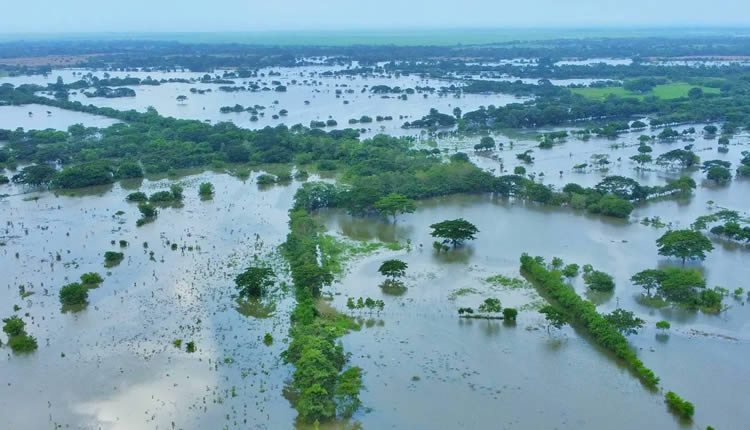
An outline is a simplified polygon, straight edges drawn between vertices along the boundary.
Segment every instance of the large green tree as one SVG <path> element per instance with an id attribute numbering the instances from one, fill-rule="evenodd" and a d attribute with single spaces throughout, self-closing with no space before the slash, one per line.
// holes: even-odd
<path id="1" fill-rule="evenodd" d="M 704 260 L 707 252 L 711 252 L 714 248 L 710 240 L 700 232 L 692 230 L 674 230 L 667 232 L 656 241 L 659 255 L 670 256 L 680 258 L 684 264 L 687 259 L 695 259 Z"/>
<path id="2" fill-rule="evenodd" d="M 389 259 L 382 263 L 378 270 L 383 276 L 390 278 L 396 278 L 404 276 L 405 272 L 408 267 L 408 264 L 400 260 L 396 259 Z"/>
<path id="3" fill-rule="evenodd" d="M 466 240 L 473 240 L 479 231 L 476 226 L 462 218 L 452 220 L 448 220 L 430 225 L 432 231 L 431 236 L 443 239 L 443 242 L 450 242 L 454 247 L 460 244 Z"/>
<path id="4" fill-rule="evenodd" d="M 265 293 L 267 289 L 274 285 L 276 276 L 273 270 L 269 267 L 257 266 L 251 266 L 235 278 L 236 287 L 239 291 L 239 296 L 242 298 L 250 297 L 255 298 L 261 297 Z"/>
<path id="5" fill-rule="evenodd" d="M 408 213 L 412 213 L 417 209 L 414 201 L 401 194 L 396 193 L 392 193 L 383 197 L 374 203 L 374 207 L 380 215 L 392 217 L 394 222 L 396 221 L 396 216 L 399 214 Z"/>

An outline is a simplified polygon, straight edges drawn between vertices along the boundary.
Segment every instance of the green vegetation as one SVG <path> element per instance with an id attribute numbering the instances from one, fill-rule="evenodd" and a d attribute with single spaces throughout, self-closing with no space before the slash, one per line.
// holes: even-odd
<path id="1" fill-rule="evenodd" d="M 68 306 L 83 305 L 87 304 L 89 287 L 83 284 L 77 283 L 72 283 L 62 287 L 59 292 L 59 299 L 62 304 Z"/>
<path id="2" fill-rule="evenodd" d="M 681 258 L 683 265 L 687 259 L 693 259 L 704 260 L 706 257 L 706 253 L 712 251 L 714 247 L 709 239 L 699 232 L 692 230 L 674 230 L 666 233 L 657 240 L 658 250 L 659 255 Z"/>
<path id="3" fill-rule="evenodd" d="M 700 272 L 694 269 L 674 268 L 667 268 L 663 269 L 648 269 L 635 274 L 631 278 L 631 282 L 645 289 L 649 299 L 659 299 L 664 301 L 682 304 L 690 308 L 699 308 L 709 312 L 719 312 L 722 307 L 722 295 L 714 289 L 706 289 L 706 284 Z M 655 289 L 655 295 L 651 294 L 651 289 Z"/>
<path id="4" fill-rule="evenodd" d="M 540 291 L 555 302 L 546 309 L 556 317 L 551 322 L 556 322 L 571 320 L 576 322 L 598 343 L 603 347 L 611 351 L 625 362 L 641 379 L 647 386 L 657 386 L 660 379 L 638 359 L 635 351 L 630 347 L 625 338 L 607 319 L 596 311 L 596 307 L 590 302 L 580 298 L 573 289 L 564 284 L 559 271 L 550 271 L 536 259 L 524 254 L 521 258 L 521 265 L 522 273 L 534 283 Z M 555 312 L 548 310 L 555 308 Z"/>
<path id="5" fill-rule="evenodd" d="M 687 83 L 670 83 L 668 84 L 656 85 L 647 91 L 640 93 L 629 90 L 624 87 L 607 87 L 597 88 L 591 87 L 570 89 L 575 94 L 579 94 L 590 99 L 603 100 L 613 95 L 617 97 L 632 97 L 641 100 L 646 97 L 651 96 L 667 100 L 682 98 L 687 98 L 689 91 L 693 88 L 700 88 L 706 94 L 719 94 L 719 88 L 703 87 L 695 87 Z"/>
<path id="6" fill-rule="evenodd" d="M 412 213 L 417 209 L 414 201 L 401 194 L 396 193 L 392 193 L 383 197 L 374 203 L 373 207 L 380 215 L 392 217 L 395 223 L 397 214 Z"/>
<path id="7" fill-rule="evenodd" d="M 378 270 L 382 275 L 391 278 L 399 278 L 404 276 L 408 267 L 407 263 L 397 259 L 391 259 L 383 262 L 380 266 Z"/>
<path id="8" fill-rule="evenodd" d="M 25 330 L 25 322 L 20 318 L 16 316 L 14 316 L 3 319 L 3 330 L 8 336 L 8 344 L 14 353 L 26 353 L 31 352 L 37 349 L 37 342 L 35 338 L 27 334 Z"/>
<path id="9" fill-rule="evenodd" d="M 461 218 L 453 220 L 448 220 L 430 225 L 431 230 L 432 228 L 431 236 L 443 239 L 443 243 L 451 243 L 454 248 L 467 240 L 473 240 L 479 231 L 473 224 Z"/>
<path id="10" fill-rule="evenodd" d="M 205 182 L 200 184 L 199 189 L 199 195 L 203 198 L 210 198 L 214 193 L 214 187 L 211 183 Z"/>
<path id="11" fill-rule="evenodd" d="M 668 404 L 669 408 L 681 417 L 685 419 L 691 419 L 694 414 L 694 405 L 689 402 L 684 400 L 672 391 L 670 391 L 665 394 L 665 400 Z"/>
<path id="12" fill-rule="evenodd" d="M 236 276 L 235 281 L 236 287 L 239 291 L 239 298 L 260 298 L 266 293 L 268 289 L 274 285 L 276 276 L 274 272 L 270 267 L 258 266 L 251 266 L 242 273 Z"/>
<path id="13" fill-rule="evenodd" d="M 99 284 L 103 282 L 103 278 L 96 272 L 84 273 L 80 278 L 82 283 L 90 288 L 96 288 Z"/>
<path id="14" fill-rule="evenodd" d="M 584 274 L 583 278 L 586 285 L 591 289 L 597 291 L 611 291 L 615 289 L 614 279 L 609 274 L 599 271 L 593 270 Z"/>
<path id="15" fill-rule="evenodd" d="M 107 251 L 104 255 L 105 267 L 113 267 L 119 265 L 124 258 L 124 254 L 120 252 Z"/>

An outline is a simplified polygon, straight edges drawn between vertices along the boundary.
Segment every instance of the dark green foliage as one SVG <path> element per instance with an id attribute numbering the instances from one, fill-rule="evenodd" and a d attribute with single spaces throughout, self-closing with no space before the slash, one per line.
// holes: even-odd
<path id="1" fill-rule="evenodd" d="M 236 287 L 239 291 L 240 298 L 258 298 L 264 295 L 268 288 L 272 287 L 275 283 L 276 276 L 273 270 L 269 267 L 255 266 L 251 266 L 235 278 Z"/>
<path id="2" fill-rule="evenodd" d="M 396 193 L 392 193 L 383 197 L 374 203 L 373 207 L 380 215 L 392 217 L 395 222 L 396 215 L 406 213 L 413 213 L 416 209 L 415 202 L 401 194 Z"/>
<path id="3" fill-rule="evenodd" d="M 135 193 L 130 193 L 126 198 L 127 201 L 134 202 L 144 202 L 148 200 L 148 198 L 146 194 L 142 192 L 133 192 Z"/>
<path id="4" fill-rule="evenodd" d="M 651 386 L 657 386 L 660 379 L 638 359 L 634 350 L 629 346 L 625 337 L 602 316 L 596 311 L 596 307 L 590 302 L 582 299 L 573 289 L 563 283 L 560 273 L 556 271 L 549 271 L 536 259 L 524 254 L 521 258 L 521 268 L 523 272 L 537 287 L 543 293 L 555 301 L 556 305 L 565 310 L 566 314 L 571 316 L 580 326 L 588 332 L 597 343 L 613 352 L 617 356 L 625 361 L 639 376 L 643 382 Z"/>
<path id="5" fill-rule="evenodd" d="M 502 308 L 500 300 L 496 298 L 486 298 L 484 302 L 480 304 L 477 310 L 483 313 L 498 313 L 502 311 Z"/>
<path id="6" fill-rule="evenodd" d="M 47 165 L 34 165 L 25 167 L 17 174 L 12 177 L 12 181 L 15 183 L 33 186 L 45 186 L 51 184 L 57 174 L 56 170 L 54 168 Z"/>
<path id="7" fill-rule="evenodd" d="M 258 176 L 256 180 L 257 184 L 263 186 L 275 184 L 277 181 L 276 177 L 272 175 L 268 174 L 262 174 Z"/>
<path id="8" fill-rule="evenodd" d="M 91 162 L 88 163 L 65 168 L 58 174 L 53 183 L 55 187 L 67 189 L 78 188 L 97 185 L 108 184 L 114 182 L 114 177 L 111 165 L 107 162 Z"/>
<path id="9" fill-rule="evenodd" d="M 137 162 L 129 161 L 120 164 L 118 168 L 116 173 L 116 177 L 120 179 L 137 178 L 143 177 L 143 170 Z"/>
<path id="10" fill-rule="evenodd" d="M 659 255 L 675 257 L 680 258 L 683 263 L 688 259 L 693 259 L 704 260 L 707 252 L 712 251 L 714 247 L 709 239 L 705 237 L 702 233 L 692 230 L 676 230 L 667 232 L 656 241 Z"/>
<path id="11" fill-rule="evenodd" d="M 378 270 L 382 275 L 391 278 L 398 278 L 404 276 L 406 271 L 408 267 L 407 263 L 397 259 L 391 259 L 383 262 L 380 266 Z"/>
<path id="12" fill-rule="evenodd" d="M 539 310 L 539 313 L 545 315 L 545 319 L 547 322 L 547 329 L 549 333 L 550 327 L 554 327 L 558 329 L 562 328 L 569 320 L 565 313 L 550 305 L 546 305 Z"/>
<path id="13" fill-rule="evenodd" d="M 38 345 L 37 344 L 36 338 L 25 333 L 23 333 L 17 336 L 10 337 L 8 341 L 8 345 L 10 346 L 14 353 L 26 353 L 31 352 L 37 349 Z"/>
<path id="14" fill-rule="evenodd" d="M 20 335 L 25 332 L 25 323 L 22 319 L 17 316 L 13 316 L 8 318 L 3 319 L 3 330 L 9 337 L 16 336 Z"/>
<path id="15" fill-rule="evenodd" d="M 645 321 L 635 316 L 633 312 L 623 310 L 618 308 L 610 314 L 604 315 L 604 318 L 616 329 L 622 334 L 626 336 L 638 333 L 638 329 L 642 328 L 645 322 Z"/>
<path id="16" fill-rule="evenodd" d="M 593 290 L 600 291 L 610 291 L 614 290 L 615 286 L 613 278 L 609 274 L 599 271 L 594 270 L 584 274 L 583 278 L 586 285 Z"/>
<path id="17" fill-rule="evenodd" d="M 503 316 L 506 321 L 512 322 L 516 321 L 517 316 L 518 312 L 517 309 L 513 308 L 504 308 L 503 311 Z"/>
<path id="18" fill-rule="evenodd" d="M 103 278 L 97 273 L 95 272 L 91 272 L 89 273 L 85 273 L 79 278 L 81 278 L 81 282 L 85 285 L 95 285 L 99 284 L 103 282 Z"/>
<path id="19" fill-rule="evenodd" d="M 453 220 L 448 220 L 430 225 L 431 230 L 432 228 L 431 236 L 443 239 L 444 243 L 450 242 L 454 247 L 462 243 L 466 240 L 473 240 L 479 231 L 473 224 L 461 218 Z"/>
<path id="20" fill-rule="evenodd" d="M 64 305 L 83 305 L 87 303 L 88 295 L 88 286 L 78 283 L 72 283 L 62 287 L 59 292 L 59 296 L 60 302 Z"/>
<path id="21" fill-rule="evenodd" d="M 156 208 L 152 204 L 148 203 L 143 203 L 139 205 L 138 204 L 138 208 L 144 218 L 153 218 L 157 216 L 158 212 Z"/>
<path id="22" fill-rule="evenodd" d="M 107 251 L 104 255 L 105 263 L 105 267 L 110 267 L 118 265 L 124 258 L 124 254 L 120 252 Z"/>
<path id="23" fill-rule="evenodd" d="M 572 278 L 578 275 L 580 267 L 576 264 L 570 264 L 568 265 L 567 265 L 563 268 L 562 273 L 565 277 Z"/>

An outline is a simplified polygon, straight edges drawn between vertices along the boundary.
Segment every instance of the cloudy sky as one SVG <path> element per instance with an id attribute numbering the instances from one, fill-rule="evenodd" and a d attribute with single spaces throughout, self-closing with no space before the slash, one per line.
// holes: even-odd
<path id="1" fill-rule="evenodd" d="M 144 0 L 2 0 L 0 32 L 9 33 L 66 32 L 162 32 L 290 30 L 325 30 L 484 27 L 570 27 L 633 26 L 695 26 L 750 25 L 750 0 L 627 0 L 385 0 Z"/>

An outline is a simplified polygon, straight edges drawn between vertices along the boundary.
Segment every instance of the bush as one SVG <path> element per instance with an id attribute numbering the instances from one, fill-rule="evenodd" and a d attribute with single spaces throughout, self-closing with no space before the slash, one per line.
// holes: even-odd
<path id="1" fill-rule="evenodd" d="M 166 203 L 174 201 L 175 197 L 171 191 L 160 191 L 155 193 L 154 193 L 149 197 L 149 201 L 153 203 Z"/>
<path id="2" fill-rule="evenodd" d="M 675 412 L 683 418 L 687 419 L 691 419 L 694 414 L 694 405 L 690 402 L 684 400 L 675 393 L 671 391 L 666 393 L 665 398 L 666 401 L 671 410 Z"/>
<path id="3" fill-rule="evenodd" d="M 134 202 L 144 202 L 148 200 L 148 198 L 146 194 L 142 192 L 133 192 L 135 193 L 130 193 L 126 198 L 127 201 Z"/>
<path id="4" fill-rule="evenodd" d="M 24 333 L 25 323 L 22 319 L 17 316 L 13 316 L 2 320 L 4 324 L 3 331 L 10 337 L 17 336 Z"/>
<path id="5" fill-rule="evenodd" d="M 59 295 L 60 302 L 64 305 L 82 305 L 87 303 L 88 295 L 88 287 L 79 283 L 72 283 L 62 287 L 60 290 Z"/>
<path id="6" fill-rule="evenodd" d="M 214 194 L 214 188 L 212 184 L 207 182 L 203 183 L 201 183 L 199 187 L 199 195 L 202 197 L 208 197 Z"/>
<path id="7" fill-rule="evenodd" d="M 80 277 L 83 284 L 88 285 L 94 284 L 99 284 L 103 282 L 103 279 L 98 273 L 94 272 L 89 272 L 91 273 L 86 273 L 82 275 Z"/>
<path id="8" fill-rule="evenodd" d="M 594 270 L 584 274 L 583 278 L 586 285 L 593 290 L 600 291 L 612 291 L 615 287 L 614 281 L 612 277 L 606 273 L 599 271 Z"/>
<path id="9" fill-rule="evenodd" d="M 114 266 L 120 263 L 124 258 L 124 254 L 120 252 L 107 251 L 104 255 L 105 261 L 105 266 L 109 267 Z"/>
<path id="10" fill-rule="evenodd" d="M 503 316 L 506 321 L 516 321 L 516 319 L 518 312 L 515 308 L 504 308 L 503 311 Z"/>
<path id="11" fill-rule="evenodd" d="M 260 174 L 256 180 L 257 184 L 262 186 L 267 185 L 271 185 L 276 183 L 276 177 L 272 175 L 266 174 Z"/>
<path id="12" fill-rule="evenodd" d="M 32 336 L 24 333 L 20 335 L 14 336 L 9 338 L 8 344 L 14 352 L 31 352 L 37 349 L 38 345 L 36 339 Z"/>

